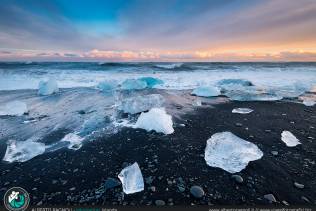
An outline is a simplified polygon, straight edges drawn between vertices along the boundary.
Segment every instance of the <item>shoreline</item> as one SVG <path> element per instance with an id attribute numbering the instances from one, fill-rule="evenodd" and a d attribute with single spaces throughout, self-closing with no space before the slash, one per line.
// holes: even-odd
<path id="1" fill-rule="evenodd" d="M 316 144 L 314 140 L 316 133 L 312 125 L 316 125 L 315 107 L 308 107 L 295 103 L 278 101 L 274 102 L 230 102 L 209 106 L 194 108 L 194 111 L 181 115 L 181 118 L 174 118 L 175 133 L 168 135 L 164 135 L 139 129 L 124 128 L 109 137 L 97 139 L 84 144 L 79 150 L 75 151 L 64 149 L 43 154 L 23 163 L 6 163 L 1 161 L 1 182 L 0 198 L 4 193 L 6 189 L 12 186 L 22 186 L 31 194 L 31 205 L 56 205 L 60 204 L 83 205 L 155 205 L 155 200 L 162 200 L 168 205 L 188 205 L 192 204 L 205 205 L 231 205 L 242 204 L 253 205 L 270 204 L 264 198 L 264 194 L 274 194 L 278 204 L 284 205 L 285 201 L 291 205 L 316 204 L 316 184 L 313 179 L 316 175 L 315 163 L 316 159 Z M 257 145 L 264 153 L 262 159 L 250 162 L 246 168 L 238 173 L 244 180 L 243 184 L 238 184 L 231 178 L 231 174 L 221 169 L 207 166 L 204 157 L 204 152 L 206 141 L 213 133 L 231 131 L 236 135 Z M 145 182 L 145 191 L 129 195 L 123 195 L 121 185 L 105 191 L 104 182 L 109 178 L 116 178 L 124 165 L 135 162 L 139 163 Z M 292 148 L 286 146 L 280 139 L 282 130 L 291 130 L 302 144 Z M 192 185 L 200 185 L 206 193 L 202 199 L 196 199 L 191 196 L 189 190 Z M 245 115 L 231 113 L 232 109 L 238 107 L 249 107 L 255 111 Z M 179 177 L 183 180 L 185 188 L 184 192 L 179 191 Z M 302 183 L 306 186 L 302 190 L 293 186 L 294 182 Z M 0 156 L 4 156 L 5 148 L 1 142 Z M 274 150 L 279 152 L 277 156 L 270 153 Z M 150 183 L 149 176 L 154 180 Z"/>

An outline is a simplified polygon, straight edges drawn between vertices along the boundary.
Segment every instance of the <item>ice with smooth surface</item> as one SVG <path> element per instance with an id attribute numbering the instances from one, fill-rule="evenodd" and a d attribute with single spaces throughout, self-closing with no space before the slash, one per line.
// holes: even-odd
<path id="1" fill-rule="evenodd" d="M 280 100 L 284 97 L 280 96 L 279 96 L 273 93 L 269 93 L 269 92 L 265 90 L 261 90 L 251 86 L 247 87 L 239 87 L 239 89 L 229 90 L 227 90 L 223 93 L 232 100 L 239 101 L 275 101 Z"/>
<path id="2" fill-rule="evenodd" d="M 252 111 L 253 113 L 253 110 L 249 108 L 236 108 L 232 110 L 232 113 L 247 114 L 251 113 Z"/>
<path id="3" fill-rule="evenodd" d="M 97 88 L 104 92 L 107 92 L 115 89 L 117 86 L 118 85 L 117 82 L 112 80 L 113 81 L 104 81 L 100 82 L 97 86 Z"/>
<path id="4" fill-rule="evenodd" d="M 139 78 L 138 80 L 146 82 L 148 88 L 154 88 L 155 86 L 164 84 L 163 80 L 157 78 L 151 77 L 141 77 L 143 78 Z"/>
<path id="5" fill-rule="evenodd" d="M 0 116 L 6 115 L 11 116 L 21 116 L 29 111 L 28 110 L 26 103 L 25 103 L 21 101 L 12 101 L 10 102 L 9 102 L 5 105 L 1 107 L 0 108 Z"/>
<path id="6" fill-rule="evenodd" d="M 311 100 L 307 99 L 303 101 L 303 104 L 306 106 L 314 106 L 316 103 L 314 100 Z"/>
<path id="7" fill-rule="evenodd" d="M 211 87 L 201 86 L 193 90 L 191 94 L 198 96 L 205 97 L 212 97 L 220 95 L 221 93 L 219 89 L 215 87 Z"/>
<path id="8" fill-rule="evenodd" d="M 142 191 L 144 190 L 144 182 L 143 177 L 141 171 L 137 162 L 133 163 L 135 164 L 126 167 L 119 173 L 118 177 L 120 180 L 121 181 L 124 193 L 129 194 L 130 194 Z"/>
<path id="9" fill-rule="evenodd" d="M 122 101 L 122 105 L 118 108 L 126 113 L 134 114 L 149 110 L 154 107 L 161 107 L 164 103 L 165 101 L 162 95 L 158 94 L 149 94 L 151 95 L 140 96 L 128 98 Z"/>
<path id="10" fill-rule="evenodd" d="M 149 112 L 143 113 L 139 116 L 137 121 L 135 125 L 136 128 L 140 128 L 144 129 L 148 131 L 154 130 L 154 131 L 166 134 L 171 134 L 174 132 L 172 118 L 171 116 L 167 114 L 164 108 L 152 108 Z"/>
<path id="11" fill-rule="evenodd" d="M 299 145 L 297 144 L 301 144 L 299 140 L 289 131 L 283 131 L 281 135 L 281 140 L 289 147 L 293 147 Z"/>
<path id="12" fill-rule="evenodd" d="M 222 132 L 213 134 L 211 138 L 207 140 L 207 145 L 205 151 L 205 158 L 207 165 L 220 168 L 230 173 L 234 173 L 239 172 L 245 168 L 250 161 L 258 160 L 263 156 L 263 152 L 254 144 L 243 139 L 242 139 L 230 132 Z"/>
<path id="13" fill-rule="evenodd" d="M 85 139 L 83 138 L 78 135 L 74 133 L 70 133 L 66 135 L 65 136 L 61 141 L 62 142 L 67 142 L 69 143 L 68 148 L 69 149 L 76 150 L 80 149 L 82 145 L 82 141 Z"/>
<path id="14" fill-rule="evenodd" d="M 45 144 L 38 142 L 37 142 L 32 139 L 27 139 L 29 140 L 23 141 L 9 140 L 7 143 L 7 148 L 3 160 L 9 162 L 24 162 L 29 160 L 45 152 Z"/>
<path id="15" fill-rule="evenodd" d="M 136 90 L 145 89 L 147 87 L 147 83 L 144 81 L 137 79 L 126 79 L 121 85 L 121 89 L 126 90 Z"/>
<path id="16" fill-rule="evenodd" d="M 50 95 L 59 91 L 58 85 L 56 81 L 57 80 L 51 79 L 50 79 L 46 81 L 40 81 L 38 87 L 38 94 L 41 95 Z"/>

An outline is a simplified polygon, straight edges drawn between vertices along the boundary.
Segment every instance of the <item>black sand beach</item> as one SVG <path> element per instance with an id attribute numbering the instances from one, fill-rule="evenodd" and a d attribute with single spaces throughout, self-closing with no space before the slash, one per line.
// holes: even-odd
<path id="1" fill-rule="evenodd" d="M 7 189 L 14 186 L 24 187 L 31 195 L 31 205 L 58 205 L 62 204 L 77 205 L 152 205 L 160 204 L 170 205 L 220 205 L 245 204 L 249 205 L 270 204 L 263 196 L 272 193 L 276 200 L 273 204 L 288 205 L 316 204 L 316 170 L 315 166 L 316 158 L 316 107 L 307 107 L 301 104 L 281 101 L 275 102 L 231 102 L 194 108 L 194 110 L 180 117 L 173 118 L 175 131 L 172 135 L 165 135 L 140 129 L 124 128 L 117 133 L 109 137 L 97 139 L 85 144 L 77 151 L 65 149 L 43 154 L 23 163 L 7 163 L 2 161 L 0 165 L 1 178 L 0 183 L 0 197 L 2 197 Z M 265 155 L 260 159 L 249 163 L 245 169 L 238 173 L 243 179 L 243 183 L 237 183 L 231 174 L 221 169 L 208 166 L 204 159 L 204 151 L 207 139 L 211 137 L 215 132 L 231 131 L 236 135 L 257 145 Z M 138 161 L 145 181 L 145 190 L 138 193 L 127 195 L 123 193 L 121 185 L 118 181 L 117 176 L 124 166 Z M 302 144 L 295 147 L 287 147 L 280 139 L 282 130 L 289 130 L 299 139 Z M 205 193 L 202 198 L 196 199 L 190 193 L 190 188 L 193 184 L 202 187 Z M 255 111 L 245 115 L 231 113 L 232 109 L 238 107 L 249 107 Z M 6 147 L 5 142 L 1 141 L 0 157 L 4 156 Z M 302 189 L 295 186 L 294 182 L 305 184 Z M 55 136 L 62 137 L 67 133 L 60 131 Z M 273 155 L 270 151 L 277 151 L 278 155 Z"/>

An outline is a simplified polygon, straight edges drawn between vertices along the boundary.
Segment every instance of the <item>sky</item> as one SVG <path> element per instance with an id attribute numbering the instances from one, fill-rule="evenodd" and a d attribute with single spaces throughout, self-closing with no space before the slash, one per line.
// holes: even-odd
<path id="1" fill-rule="evenodd" d="M 0 61 L 181 61 L 316 61 L 316 0 L 171 0 L 49 0 L 0 0 Z"/>

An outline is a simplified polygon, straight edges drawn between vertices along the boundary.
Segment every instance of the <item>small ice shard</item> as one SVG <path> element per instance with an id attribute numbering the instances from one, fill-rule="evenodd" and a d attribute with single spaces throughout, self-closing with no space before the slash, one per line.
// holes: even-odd
<path id="1" fill-rule="evenodd" d="M 191 94 L 194 95 L 204 97 L 212 97 L 217 96 L 221 94 L 219 89 L 215 87 L 208 87 L 203 86 L 199 87 L 193 90 Z"/>
<path id="2" fill-rule="evenodd" d="M 127 79 L 121 84 L 121 88 L 124 90 L 134 90 L 145 89 L 147 87 L 147 83 L 144 81 L 136 79 Z"/>
<path id="3" fill-rule="evenodd" d="M 128 98 L 122 101 L 122 103 L 119 109 L 124 111 L 126 113 L 134 114 L 149 110 L 154 107 L 161 107 L 164 103 L 165 101 L 162 95 L 158 94 L 152 94 L 150 95 L 140 96 Z"/>
<path id="4" fill-rule="evenodd" d="M 138 80 L 146 82 L 148 88 L 153 88 L 158 85 L 164 84 L 165 83 L 161 80 L 156 78 L 150 77 L 141 77 L 143 78 L 139 78 Z"/>
<path id="5" fill-rule="evenodd" d="M 56 81 L 57 80 L 52 79 L 50 79 L 46 81 L 40 81 L 39 83 L 38 90 L 38 94 L 41 95 L 50 95 L 59 91 L 58 85 Z"/>
<path id="6" fill-rule="evenodd" d="M 123 189 L 124 193 L 129 194 L 130 194 L 142 191 L 144 190 L 144 184 L 143 177 L 141 171 L 137 162 L 136 162 L 132 165 L 128 166 L 121 171 L 118 176 L 122 184 Z"/>
<path id="7" fill-rule="evenodd" d="M 37 156 L 44 153 L 45 151 L 45 144 L 39 142 L 35 142 L 33 139 L 29 139 L 25 141 L 21 141 L 9 140 L 7 143 L 7 147 L 5 155 L 3 159 L 4 161 L 11 162 L 24 162 L 29 160 L 36 156 Z"/>
<path id="8" fill-rule="evenodd" d="M 193 101 L 192 105 L 195 106 L 202 106 L 202 103 L 200 99 L 196 99 L 198 100 Z"/>
<path id="9" fill-rule="evenodd" d="M 306 106 L 314 106 L 316 103 L 315 101 L 308 99 L 307 99 L 303 101 L 303 104 Z"/>
<path id="10" fill-rule="evenodd" d="M 11 116 L 21 116 L 26 113 L 28 112 L 27 106 L 26 103 L 25 103 L 21 101 L 10 101 L 12 102 L 8 102 L 5 106 L 1 107 L 0 108 L 0 116 L 6 115 Z"/>
<path id="11" fill-rule="evenodd" d="M 205 159 L 208 165 L 214 167 L 218 167 L 230 173 L 234 173 L 239 172 L 245 168 L 250 161 L 258 160 L 263 156 L 263 152 L 254 144 L 243 139 L 242 139 L 230 132 L 222 132 L 213 134 L 211 138 L 207 140 L 207 145 L 205 149 Z"/>
<path id="12" fill-rule="evenodd" d="M 248 108 L 236 108 L 232 110 L 232 113 L 247 114 L 251 113 L 252 111 L 253 113 L 253 110 Z"/>
<path id="13" fill-rule="evenodd" d="M 144 129 L 148 131 L 155 130 L 153 131 L 160 132 L 166 134 L 171 134 L 174 132 L 172 118 L 171 116 L 167 114 L 164 108 L 152 108 L 149 112 L 143 113 L 139 116 L 137 121 L 135 125 L 136 128 L 140 128 Z"/>
<path id="14" fill-rule="evenodd" d="M 115 89 L 117 86 L 118 85 L 116 81 L 104 81 L 100 82 L 97 86 L 97 88 L 104 92 L 107 92 Z"/>
<path id="15" fill-rule="evenodd" d="M 302 144 L 299 141 L 291 132 L 287 131 L 283 131 L 281 135 L 281 140 L 289 147 L 293 147 L 299 144 Z"/>
<path id="16" fill-rule="evenodd" d="M 66 135 L 65 136 L 61 141 L 62 142 L 69 142 L 68 149 L 76 150 L 80 149 L 82 145 L 82 141 L 85 139 L 83 138 L 78 135 L 73 133 L 70 133 Z"/>

